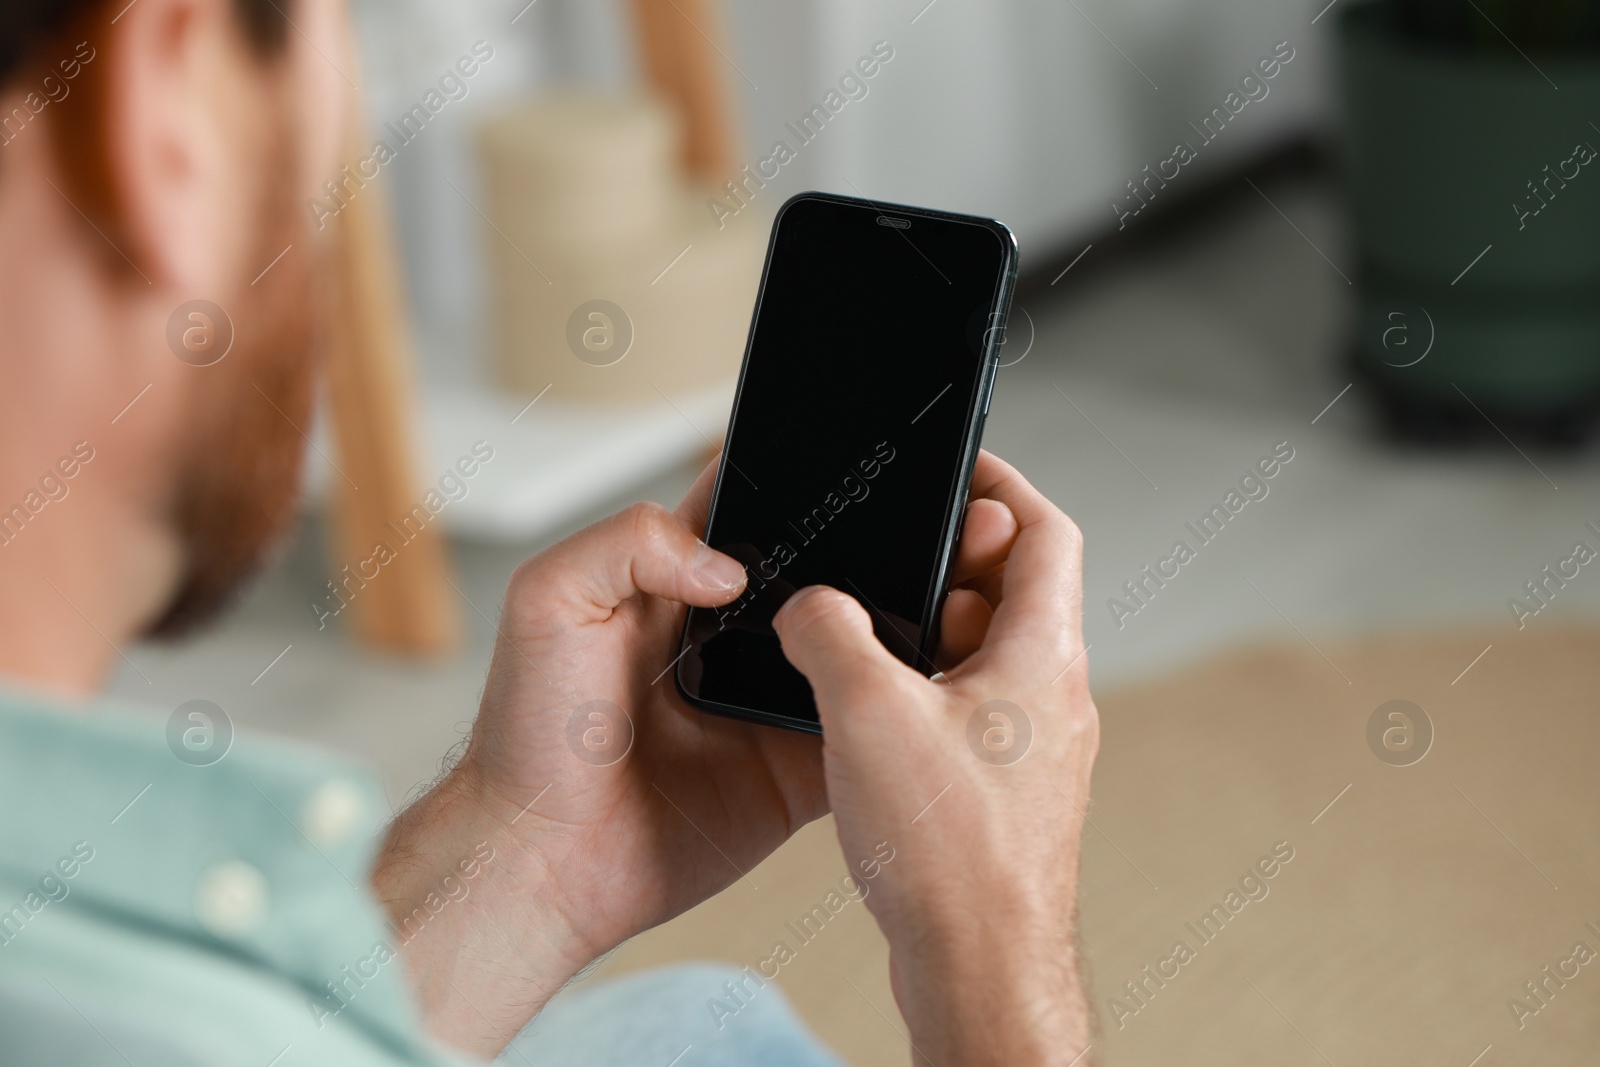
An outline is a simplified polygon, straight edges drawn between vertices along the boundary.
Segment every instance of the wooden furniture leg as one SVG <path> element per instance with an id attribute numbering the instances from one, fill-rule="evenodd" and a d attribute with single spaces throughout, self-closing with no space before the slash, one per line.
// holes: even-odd
<path id="1" fill-rule="evenodd" d="M 732 127 L 730 101 L 726 81 L 727 61 L 716 51 L 726 39 L 715 0 L 634 0 L 633 10 L 646 76 L 653 89 L 672 103 L 684 121 L 684 167 L 690 176 L 717 186 L 735 176 L 735 138 Z"/>
<path id="2" fill-rule="evenodd" d="M 370 646 L 402 654 L 436 657 L 454 650 L 461 640 L 461 612 L 449 578 L 450 564 L 439 519 L 400 528 L 426 492 L 413 459 L 420 442 L 411 380 L 409 316 L 382 177 L 359 189 L 333 220 L 337 283 L 332 306 L 326 376 L 341 476 L 333 479 L 331 492 L 333 579 L 348 607 L 343 613 L 358 639 Z M 352 160 L 365 153 L 365 123 L 351 122 Z"/>

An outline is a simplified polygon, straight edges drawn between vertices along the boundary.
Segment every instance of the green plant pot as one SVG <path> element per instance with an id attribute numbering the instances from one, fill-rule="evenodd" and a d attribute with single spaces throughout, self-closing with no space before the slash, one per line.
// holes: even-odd
<path id="1" fill-rule="evenodd" d="M 1359 258 L 1359 314 L 1354 359 L 1363 379 L 1397 410 L 1410 413 L 1472 409 L 1525 426 L 1586 415 L 1600 406 L 1600 156 L 1577 164 L 1575 145 L 1599 146 L 1600 60 L 1591 55 L 1501 52 L 1408 40 L 1400 31 L 1397 4 L 1380 0 L 1348 7 L 1340 14 L 1338 63 L 1344 118 L 1343 160 Z"/>

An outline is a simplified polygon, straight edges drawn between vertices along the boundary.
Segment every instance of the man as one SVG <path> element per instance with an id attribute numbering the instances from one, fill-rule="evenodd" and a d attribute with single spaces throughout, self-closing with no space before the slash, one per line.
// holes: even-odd
<path id="1" fill-rule="evenodd" d="M 499 1055 L 572 977 L 611 948 L 722 890 L 806 823 L 832 810 L 848 867 L 890 944 L 892 984 L 918 1056 L 936 1064 L 1067 1064 L 1091 1042 L 1073 930 L 1080 827 L 1098 735 L 1081 652 L 1079 538 L 1073 524 L 1002 461 L 980 461 L 945 620 L 944 681 L 926 680 L 887 653 L 854 600 L 822 587 L 796 593 L 775 621 L 786 654 L 815 689 L 827 740 L 700 715 L 658 683 L 687 605 L 725 605 L 743 589 L 743 568 L 701 543 L 712 471 L 705 472 L 676 511 L 637 505 L 529 559 L 512 577 L 472 742 L 444 779 L 375 838 L 360 831 L 379 801 L 371 783 L 336 759 L 260 740 L 205 768 L 176 760 L 160 718 L 97 707 L 95 694 L 128 640 L 181 633 L 212 616 L 289 522 L 312 391 L 318 247 L 299 205 L 336 169 L 345 26 L 336 0 L 2 0 L 0 23 L 0 721 L 0 1058 L 9 1063 L 459 1063 Z M 652 1004 L 664 991 L 647 977 L 604 1004 L 541 1016 L 513 1052 L 551 1062 L 627 1062 L 620 1034 L 690 1025 Z M 564 739 L 572 709 L 593 698 L 620 704 L 637 732 L 628 756 L 602 768 L 576 758 Z M 974 758 L 965 737 L 973 708 L 999 697 L 1025 708 L 1035 734 L 1026 759 L 1002 768 Z M 174 357 L 167 332 L 175 309 L 200 296 L 229 309 L 236 336 L 225 359 L 204 368 Z M 754 1011 L 740 1047 L 764 1062 L 825 1062 L 802 1043 L 759 1045 L 762 1020 L 782 1024 L 781 1001 L 749 970 L 737 976 Z M 732 1062 L 726 1039 L 709 1033 L 682 1063 Z"/>

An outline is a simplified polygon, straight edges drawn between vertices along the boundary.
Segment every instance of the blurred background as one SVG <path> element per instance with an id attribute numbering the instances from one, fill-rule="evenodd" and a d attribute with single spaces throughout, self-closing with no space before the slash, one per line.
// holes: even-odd
<path id="1" fill-rule="evenodd" d="M 507 576 L 527 554 L 638 498 L 675 504 L 722 437 L 773 211 L 808 188 L 995 216 L 1018 234 L 1023 267 L 986 438 L 1086 531 L 1086 632 L 1105 733 L 1083 866 L 1083 933 L 1106 1063 L 1590 1063 L 1600 1032 L 1600 973 L 1571 961 L 1579 941 L 1600 950 L 1600 819 L 1593 785 L 1600 740 L 1600 476 L 1591 431 L 1600 375 L 1600 5 L 1580 0 L 982 0 L 356 0 L 360 61 L 340 64 L 364 116 L 347 170 L 307 212 L 327 226 L 348 226 L 350 269 L 371 278 L 369 370 L 387 385 L 363 416 L 335 374 L 297 537 L 224 626 L 191 645 L 133 649 L 115 690 L 142 703 L 213 699 L 242 727 L 332 745 L 375 762 L 395 807 L 431 779 L 474 715 Z M 615 952 L 598 976 L 683 957 L 754 964 L 844 871 L 826 820 L 718 898 Z M 868 914 L 844 911 L 780 978 L 810 1024 L 854 1064 L 913 1059 L 887 985 L 885 949 Z M 1296 858 L 1173 980 L 1140 977 L 1280 841 Z M 337 585 L 434 488 L 429 552 L 409 552 L 344 603 Z M 1164 583 L 1146 576 L 1218 504 L 1232 518 Z M 1226 504 L 1243 476 L 1274 451 L 1283 461 L 1264 498 Z M 375 448 L 394 454 L 384 500 L 352 493 Z M 450 473 L 481 441 L 493 454 L 468 478 Z"/>

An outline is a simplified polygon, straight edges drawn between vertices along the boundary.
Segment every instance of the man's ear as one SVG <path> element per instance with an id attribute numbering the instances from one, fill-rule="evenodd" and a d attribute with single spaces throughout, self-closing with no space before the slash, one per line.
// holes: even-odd
<path id="1" fill-rule="evenodd" d="M 126 243 L 122 250 L 154 285 L 194 297 L 215 296 L 242 272 L 259 177 L 250 173 L 251 141 L 258 143 L 270 109 L 266 85 L 234 19 L 232 0 L 137 0 L 104 28 L 98 125 L 99 183 L 115 230 Z"/>

